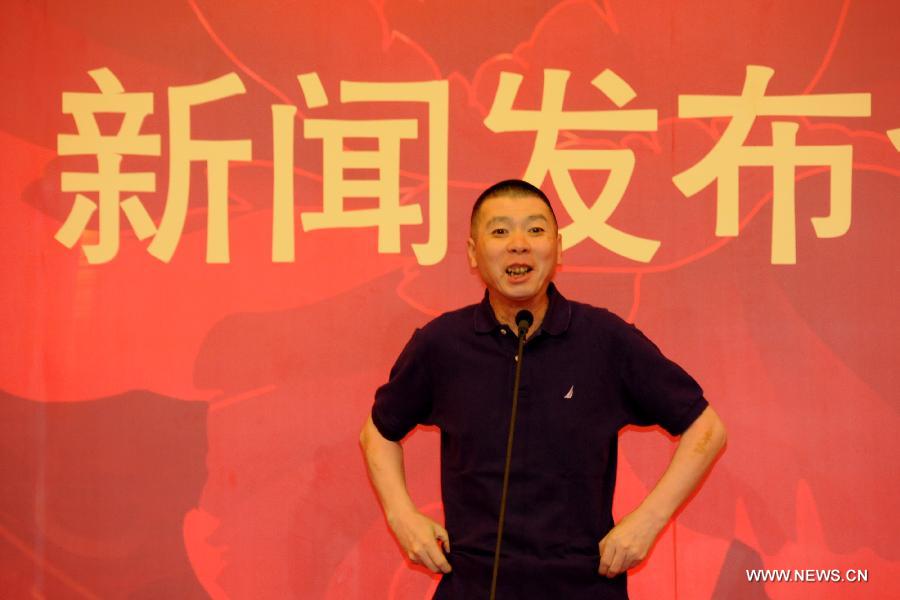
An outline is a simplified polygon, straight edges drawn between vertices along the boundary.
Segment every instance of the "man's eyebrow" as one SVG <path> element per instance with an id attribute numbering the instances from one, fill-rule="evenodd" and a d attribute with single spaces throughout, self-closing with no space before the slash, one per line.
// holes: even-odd
<path id="1" fill-rule="evenodd" d="M 495 216 L 490 219 L 485 223 L 485 227 L 491 227 L 497 224 L 508 224 L 513 220 L 507 216 Z M 542 220 L 546 222 L 549 222 L 546 216 L 541 214 L 533 214 L 535 215 L 530 215 L 525 218 L 525 222 L 529 222 L 537 220 Z"/>
<path id="2" fill-rule="evenodd" d="M 485 224 L 485 227 L 490 227 L 496 224 L 507 224 L 512 220 L 508 217 L 501 216 L 491 217 Z"/>

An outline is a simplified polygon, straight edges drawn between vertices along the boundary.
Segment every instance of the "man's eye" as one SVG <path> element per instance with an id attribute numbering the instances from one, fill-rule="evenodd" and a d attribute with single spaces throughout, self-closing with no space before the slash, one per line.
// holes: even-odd
<path id="1" fill-rule="evenodd" d="M 528 230 L 532 233 L 542 233 L 546 230 L 542 227 L 538 226 L 534 226 Z"/>
<path id="2" fill-rule="evenodd" d="M 503 235 L 507 233 L 507 230 L 504 228 L 496 228 L 491 231 L 492 235 Z"/>

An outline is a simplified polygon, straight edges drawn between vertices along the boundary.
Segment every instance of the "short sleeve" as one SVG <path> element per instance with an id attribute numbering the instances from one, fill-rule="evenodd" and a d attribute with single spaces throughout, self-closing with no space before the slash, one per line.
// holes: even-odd
<path id="1" fill-rule="evenodd" d="M 620 374 L 626 397 L 626 409 L 632 424 L 645 425 L 659 424 L 672 435 L 681 435 L 704 410 L 708 404 L 698 383 L 676 363 L 665 357 L 656 345 L 634 326 L 624 322 L 618 346 Z"/>
<path id="2" fill-rule="evenodd" d="M 402 351 L 391 369 L 388 382 L 378 388 L 376 392 L 372 413 L 373 422 L 382 436 L 391 441 L 399 441 L 417 425 L 423 423 L 428 423 L 432 404 L 432 391 L 425 346 L 422 330 L 417 329 Z"/>

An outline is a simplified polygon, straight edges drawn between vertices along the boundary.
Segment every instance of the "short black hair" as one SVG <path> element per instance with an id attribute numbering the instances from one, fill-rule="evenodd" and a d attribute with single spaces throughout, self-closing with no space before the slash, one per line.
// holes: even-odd
<path id="1" fill-rule="evenodd" d="M 482 204 L 489 199 L 500 196 L 509 196 L 516 197 L 529 196 L 536 197 L 546 204 L 551 214 L 554 225 L 558 227 L 556 216 L 554 211 L 548 198 L 541 189 L 523 180 L 517 179 L 507 179 L 494 184 L 483 191 L 478 197 L 473 205 L 470 217 L 470 228 L 474 234 L 475 221 L 479 210 Z"/>

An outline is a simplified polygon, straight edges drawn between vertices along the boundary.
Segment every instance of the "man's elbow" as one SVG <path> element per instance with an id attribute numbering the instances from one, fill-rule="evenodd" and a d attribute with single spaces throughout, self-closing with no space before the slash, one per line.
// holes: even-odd
<path id="1" fill-rule="evenodd" d="M 690 439 L 689 443 L 696 453 L 713 457 L 718 455 L 726 445 L 727 439 L 727 432 L 723 422 L 711 407 L 707 407 L 685 433 Z"/>
<path id="2" fill-rule="evenodd" d="M 363 426 L 360 432 L 359 437 L 359 443 L 364 452 L 367 448 L 371 440 L 371 430 L 374 426 L 370 416 L 369 416 Z"/>
<path id="3" fill-rule="evenodd" d="M 726 428 L 723 422 L 716 413 L 712 413 L 714 418 L 711 423 L 714 453 L 716 455 L 720 454 L 726 446 L 728 437 Z"/>

